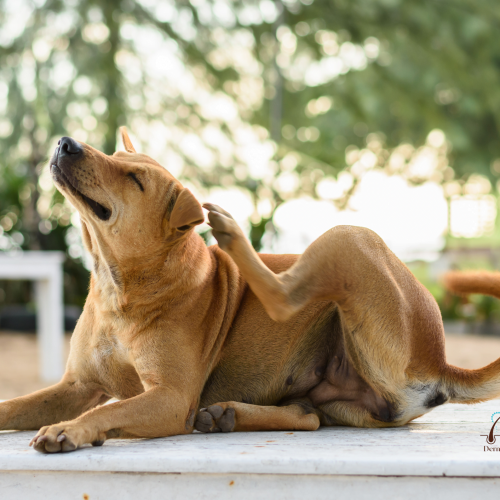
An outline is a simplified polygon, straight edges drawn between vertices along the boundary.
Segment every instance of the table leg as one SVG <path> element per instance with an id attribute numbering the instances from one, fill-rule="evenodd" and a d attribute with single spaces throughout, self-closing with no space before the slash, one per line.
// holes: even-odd
<path id="1" fill-rule="evenodd" d="M 37 329 L 39 350 L 40 370 L 40 376 L 42 380 L 49 382 L 58 381 L 62 376 L 64 371 L 63 364 L 64 325 L 62 287 L 62 273 L 60 269 L 52 271 L 50 278 L 36 281 L 35 285 L 37 308 Z"/>

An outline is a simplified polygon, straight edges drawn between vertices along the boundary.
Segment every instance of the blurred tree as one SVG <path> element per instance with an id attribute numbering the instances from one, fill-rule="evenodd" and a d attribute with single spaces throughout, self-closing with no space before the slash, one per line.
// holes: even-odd
<path id="1" fill-rule="evenodd" d="M 107 0 L 0 0 L 0 145 L 2 156 L 0 195 L 0 248 L 53 249 L 68 250 L 66 301 L 81 303 L 86 293 L 86 273 L 77 265 L 82 256 L 71 208 L 54 189 L 45 162 L 60 135 L 71 135 L 110 154 L 116 149 L 116 127 L 127 122 L 146 152 L 156 157 L 177 176 L 199 189 L 220 185 L 246 191 L 255 204 L 251 230 L 252 243 L 258 248 L 266 230 L 272 230 L 271 216 L 277 204 L 300 193 L 332 198 L 344 206 L 363 172 L 377 165 L 417 183 L 430 179 L 447 184 L 458 178 L 463 185 L 471 173 L 479 173 L 494 182 L 500 173 L 500 47 L 495 37 L 500 23 L 500 9 L 494 0 L 190 0 Z M 419 161 L 426 154 L 433 168 L 421 168 Z M 456 182 L 453 192 L 463 188 Z"/>
<path id="2" fill-rule="evenodd" d="M 352 144 L 362 148 L 369 132 L 383 132 L 387 147 L 393 148 L 403 143 L 421 146 L 432 129 L 438 128 L 444 131 L 451 145 L 449 160 L 459 178 L 477 172 L 495 180 L 499 172 L 490 169 L 494 160 L 500 157 L 500 64 L 500 48 L 495 41 L 500 22 L 500 7 L 490 0 L 475 1 L 323 0 L 283 1 L 283 12 L 277 32 L 278 42 L 274 41 L 264 23 L 252 25 L 258 53 L 269 53 L 275 58 L 283 85 L 282 126 L 283 143 L 333 166 L 337 171 L 343 168 L 345 147 Z M 261 123 L 266 123 L 272 104 L 260 108 L 258 115 Z M 309 125 L 317 128 L 320 134 L 299 134 L 299 128 Z M 280 95 L 273 90 L 272 81 L 277 76 L 270 70 L 268 79 L 269 97 Z"/>

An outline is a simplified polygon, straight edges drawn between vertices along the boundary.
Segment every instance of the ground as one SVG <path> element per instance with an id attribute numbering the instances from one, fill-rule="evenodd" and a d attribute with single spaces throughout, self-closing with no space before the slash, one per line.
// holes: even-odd
<path id="1" fill-rule="evenodd" d="M 21 396 L 42 388 L 47 385 L 40 381 L 38 377 L 38 365 L 36 336 L 32 334 L 24 334 L 8 332 L 0 332 L 0 400 Z M 464 368 L 478 368 L 486 365 L 500 357 L 500 338 L 461 334 L 447 334 L 446 341 L 447 358 L 449 363 Z M 69 351 L 69 335 L 66 335 L 66 356 Z"/>
<path id="2" fill-rule="evenodd" d="M 2 331 L 0 334 L 0 400 L 5 399 L 9 399 L 33 392 L 46 386 L 47 384 L 39 380 L 38 373 L 39 368 L 36 335 L 13 332 L 8 332 Z M 70 334 L 65 337 L 65 351 L 66 357 L 69 352 L 69 344 Z"/>

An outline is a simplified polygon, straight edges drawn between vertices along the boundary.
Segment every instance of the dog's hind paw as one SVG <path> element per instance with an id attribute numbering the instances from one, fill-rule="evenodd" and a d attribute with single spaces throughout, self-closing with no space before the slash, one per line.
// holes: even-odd
<path id="1" fill-rule="evenodd" d="M 241 230 L 230 214 L 217 205 L 206 203 L 202 207 L 209 211 L 208 216 L 209 221 L 208 223 L 212 228 L 212 233 L 218 243 L 220 248 L 224 250 L 228 249 L 235 238 L 243 236 Z"/>
<path id="2" fill-rule="evenodd" d="M 196 430 L 206 433 L 221 432 L 231 432 L 235 426 L 235 410 L 231 408 L 224 409 L 221 405 L 212 405 L 207 408 L 201 409 L 198 414 L 194 426 Z"/>

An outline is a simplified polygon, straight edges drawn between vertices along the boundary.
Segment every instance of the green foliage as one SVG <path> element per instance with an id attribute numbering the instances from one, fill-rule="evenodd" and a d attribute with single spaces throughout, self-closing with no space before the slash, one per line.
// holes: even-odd
<path id="1" fill-rule="evenodd" d="M 402 1 L 332 0 L 315 0 L 309 7 L 296 2 L 284 2 L 283 24 L 288 27 L 298 46 L 281 72 L 284 81 L 282 122 L 297 128 L 313 124 L 321 132 L 317 142 L 300 142 L 296 136 L 282 142 L 332 166 L 336 172 L 344 168 L 344 149 L 348 143 L 363 147 L 366 135 L 371 132 L 384 132 L 389 149 L 405 142 L 421 145 L 431 129 L 439 128 L 444 131 L 452 146 L 450 161 L 458 177 L 466 177 L 475 171 L 495 180 L 497 173 L 490 170 L 491 162 L 500 156 L 500 88 L 499 45 L 496 40 L 500 19 L 500 10 L 495 2 L 485 0 L 456 2 L 409 0 Z M 378 45 L 380 54 L 360 70 L 353 69 L 326 82 L 313 86 L 294 78 L 293 68 L 299 58 L 307 56 L 314 62 L 329 53 L 335 55 L 354 50 L 347 42 L 357 46 Z M 332 96 L 334 105 L 327 113 L 316 116 L 306 116 L 305 112 L 308 102 L 323 95 Z M 256 36 L 256 50 L 261 53 L 270 42 L 269 30 L 265 24 L 251 27 Z M 269 104 L 259 109 L 257 120 L 266 126 L 270 108 Z"/>
<path id="2" fill-rule="evenodd" d="M 117 126 L 132 123 L 131 132 L 139 134 L 142 126 L 132 124 L 161 122 L 173 133 L 165 145 L 182 159 L 181 178 L 201 188 L 219 185 L 239 187 L 250 192 L 253 199 L 271 198 L 273 209 L 287 199 L 304 192 L 316 197 L 315 184 L 324 176 L 334 176 L 348 168 L 345 152 L 363 148 L 377 137 L 377 165 L 384 166 L 393 149 L 405 143 L 422 147 L 431 129 L 442 129 L 448 141 L 445 164 L 433 179 L 444 183 L 455 177 L 465 181 L 471 173 L 480 173 L 494 182 L 500 170 L 490 167 L 500 156 L 500 45 L 497 40 L 500 10 L 494 0 L 261 0 L 208 1 L 99 0 L 26 0 L 18 2 L 0 1 L 0 114 L 1 171 L 0 176 L 0 247 L 68 251 L 68 236 L 72 210 L 47 182 L 46 170 L 51 148 L 60 136 L 79 134 L 90 144 L 110 155 L 115 151 Z M 140 46 L 146 32 L 155 36 L 156 43 L 167 43 L 178 64 L 177 70 L 191 76 L 193 89 L 190 95 L 182 81 L 175 88 L 169 80 L 152 76 L 146 48 Z M 262 142 L 274 140 L 275 154 L 268 157 L 275 176 L 255 176 L 237 149 L 241 143 L 238 126 L 250 123 Z M 205 147 L 215 157 L 209 166 L 202 169 L 180 140 L 190 134 L 201 136 L 210 123 L 234 146 L 226 155 L 205 140 Z M 66 300 L 82 303 L 89 273 L 81 270 L 79 252 L 71 250 L 65 270 Z M 212 118 L 202 110 L 201 94 L 229 96 L 237 109 L 238 119 Z M 254 246 L 259 249 L 273 210 L 252 223 L 251 238 Z M 273 178 L 291 167 L 298 180 L 291 191 L 282 190 Z M 157 61 L 158 70 L 173 58 Z"/>

